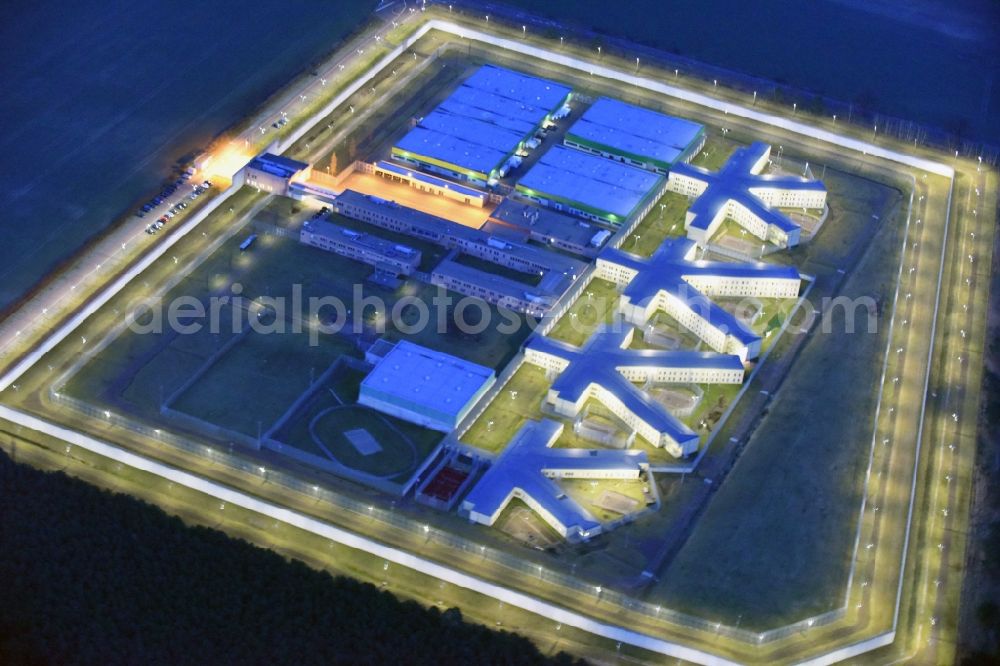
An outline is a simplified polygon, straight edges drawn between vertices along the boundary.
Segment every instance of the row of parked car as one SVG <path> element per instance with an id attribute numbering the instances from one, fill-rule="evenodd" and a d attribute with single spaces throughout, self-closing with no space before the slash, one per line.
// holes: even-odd
<path id="1" fill-rule="evenodd" d="M 167 210 L 165 213 L 154 222 L 147 226 L 145 230 L 147 234 L 152 235 L 161 229 L 175 216 L 188 207 L 188 203 L 184 201 L 180 201 Z M 212 187 L 212 183 L 207 179 L 203 183 L 194 187 L 188 198 L 192 201 Z M 160 201 L 147 210 L 140 211 L 137 215 L 142 218 L 145 213 L 151 211 L 164 202 L 165 198 L 161 192 L 161 196 L 155 198 L 150 203 L 156 202 L 158 198 Z M 164 191 L 169 196 L 176 188 L 168 192 L 170 185 Z"/>
<path id="2" fill-rule="evenodd" d="M 142 218 L 147 214 L 152 212 L 161 205 L 183 184 L 194 175 L 195 171 L 193 168 L 188 168 L 174 181 L 165 185 L 162 191 L 155 197 L 143 205 L 140 210 L 135 213 L 137 217 Z"/>
<path id="3" fill-rule="evenodd" d="M 183 210 L 188 207 L 187 201 L 179 201 L 172 206 L 155 222 L 146 227 L 146 233 L 151 236 L 164 227 L 164 225 L 178 215 Z M 206 192 L 212 185 L 211 181 L 207 180 L 200 185 L 196 185 L 189 198 L 193 201 Z"/>

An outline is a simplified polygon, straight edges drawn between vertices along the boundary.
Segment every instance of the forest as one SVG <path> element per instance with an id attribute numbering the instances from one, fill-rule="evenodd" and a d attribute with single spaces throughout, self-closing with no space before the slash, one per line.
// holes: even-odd
<path id="1" fill-rule="evenodd" d="M 319 571 L 213 529 L 189 525 L 154 506 L 128 496 L 99 489 L 59 472 L 47 472 L 17 463 L 0 450 L 0 664 L 226 664 L 352 664 L 375 663 L 436 664 L 583 664 L 564 653 L 546 658 L 527 638 L 464 621 L 458 608 L 442 611 L 399 599 L 373 585 Z"/>

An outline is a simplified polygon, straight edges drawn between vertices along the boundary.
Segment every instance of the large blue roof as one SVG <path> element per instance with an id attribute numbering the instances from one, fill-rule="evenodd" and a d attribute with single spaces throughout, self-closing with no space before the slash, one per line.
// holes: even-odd
<path id="1" fill-rule="evenodd" d="M 624 221 L 662 180 L 662 176 L 645 170 L 556 144 L 518 181 L 518 188 L 529 196 L 533 193 L 548 198 L 555 198 L 583 208 L 612 214 Z"/>
<path id="2" fill-rule="evenodd" d="M 748 345 L 759 340 L 759 336 L 751 330 L 738 318 L 709 299 L 688 283 L 687 278 L 701 276 L 764 279 L 801 279 L 800 273 L 793 267 L 770 264 L 761 262 L 743 263 L 697 260 L 691 258 L 696 248 L 695 242 L 684 237 L 665 240 L 649 259 L 614 248 L 608 248 L 601 253 L 600 259 L 636 270 L 637 274 L 622 292 L 632 303 L 644 307 L 661 292 L 670 293 L 685 303 L 702 318 Z"/>
<path id="3" fill-rule="evenodd" d="M 694 217 L 689 226 L 703 230 L 707 229 L 723 207 L 732 199 L 746 207 L 770 225 L 774 225 L 786 233 L 800 227 L 778 209 L 769 207 L 753 193 L 754 189 L 771 188 L 789 190 L 826 190 L 822 182 L 793 175 L 766 175 L 754 173 L 754 166 L 770 151 L 770 146 L 762 142 L 756 142 L 750 145 L 738 148 L 721 168 L 715 173 L 686 163 L 677 163 L 671 172 L 706 182 L 708 187 L 689 207 L 688 212 Z"/>
<path id="4" fill-rule="evenodd" d="M 671 165 L 698 140 L 704 129 L 702 125 L 691 121 L 667 115 L 609 98 L 600 98 L 574 124 L 567 133 L 568 138 L 578 138 L 590 143 L 606 148 L 608 152 L 621 152 L 652 159 L 666 166 Z"/>
<path id="5" fill-rule="evenodd" d="M 579 532 L 585 537 L 601 525 L 585 508 L 566 495 L 556 482 L 544 474 L 545 470 L 586 470 L 592 472 L 608 471 L 613 472 L 638 470 L 648 462 L 645 452 L 634 450 L 607 450 L 551 448 L 563 429 L 562 423 L 546 419 L 541 421 L 528 421 L 520 428 L 504 451 L 465 498 L 462 507 L 489 516 L 496 514 L 511 499 L 513 491 L 518 490 L 545 509 L 567 532 Z"/>
<path id="6" fill-rule="evenodd" d="M 446 99 L 395 145 L 396 149 L 458 166 L 464 169 L 486 174 L 498 167 L 534 130 L 546 116 L 560 106 L 572 90 L 568 87 L 545 79 L 486 64 L 469 77 Z"/>
<path id="7" fill-rule="evenodd" d="M 559 357 L 570 362 L 550 387 L 560 398 L 576 403 L 594 383 L 614 394 L 632 413 L 660 433 L 664 433 L 680 444 L 698 439 L 697 434 L 654 399 L 623 376 L 619 369 L 628 368 L 657 368 L 743 370 L 743 364 L 738 356 L 712 352 L 627 349 L 635 328 L 618 323 L 598 329 L 582 348 L 548 337 L 535 337 L 528 341 L 527 349 Z"/>
<path id="8" fill-rule="evenodd" d="M 491 369 L 448 354 L 423 347 L 404 340 L 397 343 L 369 373 L 361 383 L 361 393 L 371 393 L 412 410 L 438 413 L 453 418 L 462 413 L 470 401 L 480 393 L 484 387 L 493 381 L 494 373 Z"/>

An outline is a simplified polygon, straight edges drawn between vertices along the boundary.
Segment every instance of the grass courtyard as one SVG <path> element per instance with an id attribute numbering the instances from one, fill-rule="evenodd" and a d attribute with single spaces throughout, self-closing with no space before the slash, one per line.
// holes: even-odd
<path id="1" fill-rule="evenodd" d="M 523 363 L 500 392 L 461 438 L 463 442 L 492 453 L 497 453 L 504 448 L 519 428 L 529 419 L 537 419 L 541 417 L 540 408 L 550 384 L 543 369 L 528 363 Z"/>
<path id="2" fill-rule="evenodd" d="M 556 323 L 548 334 L 549 337 L 581 347 L 601 324 L 611 323 L 616 312 L 619 295 L 618 288 L 614 283 L 596 277 L 561 318 Z"/>
<path id="3" fill-rule="evenodd" d="M 593 515 L 598 521 L 606 523 L 617 520 L 628 514 L 633 514 L 646 508 L 645 490 L 649 488 L 646 479 L 560 479 L 558 484 L 569 496 Z"/>
<path id="4" fill-rule="evenodd" d="M 702 151 L 691 160 L 691 164 L 713 171 L 718 170 L 728 159 L 731 154 L 738 148 L 740 144 L 715 132 L 709 133 Z"/>
<path id="5" fill-rule="evenodd" d="M 621 246 L 622 250 L 641 256 L 647 257 L 653 254 L 666 238 L 684 237 L 686 233 L 684 224 L 689 202 L 688 198 L 681 194 L 667 191 L 659 201 L 643 219 Z"/>

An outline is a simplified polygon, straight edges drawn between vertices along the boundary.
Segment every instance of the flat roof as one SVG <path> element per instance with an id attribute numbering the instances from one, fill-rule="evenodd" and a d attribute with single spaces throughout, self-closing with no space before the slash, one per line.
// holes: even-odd
<path id="1" fill-rule="evenodd" d="M 439 275 L 456 279 L 489 289 L 501 295 L 520 300 L 525 300 L 542 304 L 551 305 L 556 299 L 556 295 L 562 291 L 569 279 L 558 278 L 554 280 L 554 284 L 548 284 L 540 283 L 537 287 L 519 281 L 472 267 L 450 260 L 446 260 L 439 263 L 432 271 L 432 275 Z"/>
<path id="2" fill-rule="evenodd" d="M 253 169 L 266 172 L 284 178 L 289 178 L 299 172 L 309 167 L 309 164 L 271 153 L 262 153 L 255 157 L 250 161 L 248 166 Z"/>
<path id="3" fill-rule="evenodd" d="M 361 383 L 361 391 L 371 391 L 407 406 L 428 409 L 457 417 L 484 386 L 493 380 L 494 370 L 457 357 L 420 346 L 404 340 L 397 343 L 393 349 L 384 355 L 380 361 Z"/>
<path id="4" fill-rule="evenodd" d="M 644 307 L 662 291 L 672 294 L 715 327 L 726 331 L 745 344 L 759 340 L 759 336 L 732 314 L 701 293 L 687 282 L 687 278 L 702 276 L 754 279 L 802 279 L 795 267 L 758 262 L 736 263 L 717 261 L 694 260 L 696 242 L 686 238 L 667 238 L 649 259 L 614 248 L 608 248 L 599 255 L 599 260 L 628 267 L 638 272 L 622 292 L 631 302 Z"/>
<path id="5" fill-rule="evenodd" d="M 754 194 L 753 190 L 771 189 L 809 191 L 826 191 L 825 185 L 820 181 L 794 175 L 770 174 L 755 173 L 755 168 L 759 170 L 763 168 L 761 161 L 770 151 L 770 146 L 762 141 L 736 149 L 724 165 L 716 172 L 711 172 L 703 168 L 684 163 L 675 166 L 672 172 L 707 183 L 705 191 L 690 205 L 688 212 L 694 216 L 690 226 L 703 230 L 707 229 L 723 207 L 731 200 L 738 202 L 767 223 L 777 227 L 786 233 L 800 227 L 778 209 L 768 206 Z"/>
<path id="6" fill-rule="evenodd" d="M 401 165 L 385 160 L 376 161 L 376 169 L 395 174 L 437 187 L 451 190 L 470 198 L 485 199 L 486 195 L 485 191 L 474 188 L 431 174 L 425 173 L 408 166 Z"/>
<path id="7" fill-rule="evenodd" d="M 631 471 L 638 471 L 649 462 L 645 452 L 636 450 L 582 449 L 553 448 L 552 445 L 562 432 L 563 424 L 547 419 L 539 421 L 527 421 L 516 433 L 506 448 L 465 498 L 462 507 L 487 516 L 495 515 L 511 498 L 514 490 L 519 490 L 544 509 L 567 531 L 579 531 L 586 537 L 590 531 L 600 527 L 600 523 L 582 506 L 566 494 L 553 479 L 546 477 L 544 473 L 547 469 L 568 470 L 585 470 L 593 473 Z"/>
<path id="8" fill-rule="evenodd" d="M 534 109 L 539 123 L 548 112 L 555 110 L 561 105 L 572 90 L 569 86 L 550 80 L 486 63 L 466 79 L 463 85 L 500 96 L 518 105 Z"/>
<path id="9" fill-rule="evenodd" d="M 555 145 L 518 181 L 517 189 L 529 195 L 537 195 L 567 204 L 601 216 L 614 216 L 622 220 L 628 218 L 650 192 L 663 180 L 663 176 L 648 171 L 560 145 Z"/>
<path id="10" fill-rule="evenodd" d="M 491 214 L 490 219 L 536 234 L 556 238 L 571 244 L 587 247 L 597 234 L 605 228 L 558 212 L 545 207 L 506 197 Z"/>
<path id="11" fill-rule="evenodd" d="M 493 240 L 492 247 L 510 256 L 515 256 L 544 270 L 563 274 L 580 275 L 588 263 L 559 253 L 503 239 L 494 239 L 489 233 L 407 207 L 394 202 L 346 189 L 335 201 L 335 206 L 347 204 L 379 214 L 388 214 L 401 223 L 409 225 L 411 235 L 440 244 L 448 244 L 449 238 L 485 246 Z"/>
<path id="12" fill-rule="evenodd" d="M 566 137 L 605 151 L 639 159 L 648 159 L 668 169 L 704 133 L 703 125 L 684 119 L 671 116 L 609 98 L 600 98 L 569 128 Z"/>
<path id="13" fill-rule="evenodd" d="M 401 259 L 418 263 L 421 256 L 419 251 L 408 246 L 390 241 L 375 235 L 346 228 L 323 219 L 306 220 L 302 228 L 307 232 L 322 237 L 338 240 L 355 246 L 373 251 L 385 257 Z"/>
<path id="14" fill-rule="evenodd" d="M 452 94 L 422 120 L 394 146 L 394 153 L 403 152 L 416 159 L 427 158 L 482 174 L 488 174 L 517 149 L 520 142 L 527 138 L 548 114 L 557 109 L 571 92 L 570 88 L 555 82 L 491 65 L 484 65 L 460 84 Z"/>
<path id="15" fill-rule="evenodd" d="M 712 352 L 659 350 L 655 349 L 637 350 L 627 348 L 635 328 L 619 325 L 601 326 L 581 348 L 549 337 L 534 337 L 525 345 L 528 349 L 562 358 L 570 363 L 553 382 L 551 388 L 561 398 L 575 403 L 595 384 L 610 392 L 644 423 L 682 444 L 698 437 L 690 428 L 654 399 L 622 375 L 620 369 L 629 367 L 638 368 L 744 370 L 739 356 Z"/>

